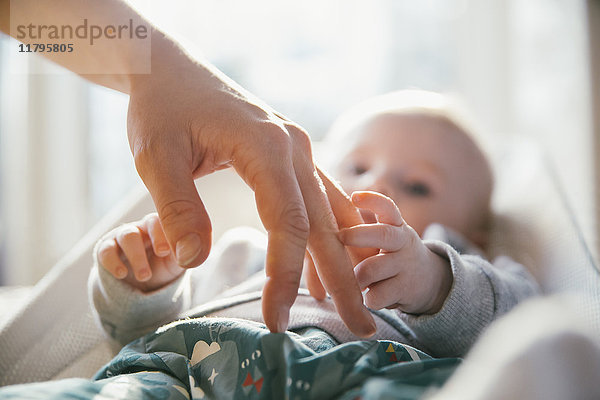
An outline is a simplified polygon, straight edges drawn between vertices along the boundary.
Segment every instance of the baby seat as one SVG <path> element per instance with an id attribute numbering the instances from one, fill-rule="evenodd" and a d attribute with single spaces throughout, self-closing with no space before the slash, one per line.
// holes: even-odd
<path id="1" fill-rule="evenodd" d="M 73 377 L 90 377 L 114 355 L 109 342 L 95 325 L 88 302 L 86 282 L 92 261 L 92 249 L 99 237 L 119 224 L 135 220 L 153 210 L 151 199 L 144 189 L 137 188 L 88 233 L 36 286 L 30 289 L 25 300 L 13 309 L 0 310 L 0 386 L 5 385 Z M 507 254 L 529 267 L 546 294 L 573 292 L 582 298 L 583 307 L 582 311 L 595 331 L 600 331 L 600 276 L 589 249 L 584 241 L 552 170 L 539 147 L 524 139 L 499 150 L 494 164 L 499 165 L 493 204 L 496 216 L 491 238 L 491 254 Z M 253 225 L 259 227 L 254 209 L 252 194 L 232 171 L 223 171 L 198 181 L 197 185 L 209 211 L 223 209 L 222 214 L 211 213 L 216 236 L 225 229 L 237 225 Z M 12 296 L 15 292 L 5 292 L 4 296 Z"/>

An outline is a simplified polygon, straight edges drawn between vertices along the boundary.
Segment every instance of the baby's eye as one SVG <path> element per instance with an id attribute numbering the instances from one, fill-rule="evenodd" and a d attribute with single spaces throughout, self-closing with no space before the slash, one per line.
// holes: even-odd
<path id="1" fill-rule="evenodd" d="M 420 182 L 415 182 L 411 183 L 408 183 L 404 184 L 404 190 L 410 195 L 417 197 L 425 197 L 429 196 L 431 192 L 429 186 L 424 183 Z"/>

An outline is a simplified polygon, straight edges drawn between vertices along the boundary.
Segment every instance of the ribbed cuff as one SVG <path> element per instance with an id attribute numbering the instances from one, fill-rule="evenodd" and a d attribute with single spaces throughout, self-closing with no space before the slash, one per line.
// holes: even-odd
<path id="1" fill-rule="evenodd" d="M 88 284 L 91 302 L 104 329 L 109 335 L 120 343 L 124 344 L 151 331 L 162 324 L 175 320 L 183 310 L 189 307 L 189 278 L 187 273 L 182 274 L 179 278 L 166 286 L 152 292 L 144 293 L 115 278 L 96 262 L 91 273 Z"/>
<path id="2" fill-rule="evenodd" d="M 468 261 L 464 259 L 448 244 L 438 241 L 424 241 L 425 245 L 432 251 L 448 260 L 452 268 L 453 284 L 447 297 L 441 309 L 438 313 L 430 315 L 412 315 L 399 312 L 400 318 L 412 329 L 423 344 L 436 356 L 443 356 L 447 357 L 462 356 L 467 352 L 481 332 L 492 320 L 494 313 L 494 302 L 493 289 L 488 278 L 478 263 L 488 263 L 484 259 L 469 257 Z"/>

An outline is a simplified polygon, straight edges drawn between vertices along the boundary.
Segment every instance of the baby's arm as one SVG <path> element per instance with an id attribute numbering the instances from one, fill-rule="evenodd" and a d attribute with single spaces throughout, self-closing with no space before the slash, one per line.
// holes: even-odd
<path id="1" fill-rule="evenodd" d="M 452 273 L 449 261 L 428 249 L 414 229 L 404 222 L 398 209 L 393 201 L 386 196 L 373 192 L 355 192 L 352 196 L 353 203 L 359 208 L 371 210 L 377 217 L 377 224 L 363 224 L 340 230 L 340 238 L 345 245 L 364 248 L 371 247 L 380 249 L 379 253 L 367 258 L 355 266 L 355 273 L 361 290 L 369 289 L 365 295 L 365 304 L 372 309 L 396 308 L 407 313 L 416 314 L 434 314 L 441 309 L 453 283 Z"/>
<path id="2" fill-rule="evenodd" d="M 189 283 L 189 279 L 185 279 L 184 269 L 178 266 L 167 244 L 158 216 L 154 213 L 148 215 L 139 221 L 121 226 L 106 234 L 97 244 L 94 252 L 95 264 L 88 283 L 91 303 L 105 331 L 120 343 L 124 344 L 163 324 L 174 320 L 184 310 L 190 306 L 191 289 Z"/>
<path id="3" fill-rule="evenodd" d="M 122 345 L 145 334 L 166 323 L 176 320 L 192 307 L 217 298 L 226 290 L 238 284 L 265 266 L 266 238 L 261 232 L 247 228 L 236 228 L 225 233 L 213 247 L 211 254 L 204 264 L 196 268 L 185 271 L 176 264 L 172 254 L 161 250 L 164 237 L 157 214 L 150 214 L 140 221 L 124 225 L 106 234 L 98 243 L 94 252 L 95 262 L 88 283 L 92 307 L 104 330 Z M 150 268 L 151 276 L 138 279 L 145 268 Z M 120 268 L 127 268 L 127 274 L 118 272 Z M 248 290 L 260 290 L 252 285 Z M 140 250 L 142 242 L 145 253 Z"/>
<path id="4" fill-rule="evenodd" d="M 461 255 L 448 244 L 438 241 L 425 241 L 426 245 L 433 251 L 449 259 L 454 280 L 452 287 L 441 310 L 433 315 L 413 315 L 400 313 L 400 318 L 409 326 L 433 356 L 464 356 L 487 326 L 525 299 L 539 293 L 539 287 L 533 278 L 523 266 L 506 257 L 497 258 L 493 264 L 477 255 Z"/>
<path id="5" fill-rule="evenodd" d="M 360 192 L 353 195 L 353 201 L 357 207 L 370 209 L 377 214 L 378 224 L 361 225 L 341 231 L 341 240 L 348 245 L 381 248 L 380 253 L 364 260 L 355 267 L 357 278 L 362 289 L 369 288 L 365 296 L 367 305 L 372 308 L 398 308 L 400 317 L 413 331 L 426 350 L 435 356 L 464 356 L 486 326 L 526 298 L 538 293 L 539 289 L 534 279 L 523 266 L 506 257 L 498 258 L 493 265 L 479 256 L 461 255 L 448 244 L 438 241 L 424 241 L 402 221 L 393 202 L 381 195 L 367 192 Z M 428 300 L 433 302 L 431 307 L 423 306 Z M 438 260 L 443 260 L 443 264 L 437 265 Z M 437 258 L 430 258 L 433 253 Z M 419 257 L 424 253 L 429 255 Z M 445 275 L 450 274 L 449 280 Z"/>

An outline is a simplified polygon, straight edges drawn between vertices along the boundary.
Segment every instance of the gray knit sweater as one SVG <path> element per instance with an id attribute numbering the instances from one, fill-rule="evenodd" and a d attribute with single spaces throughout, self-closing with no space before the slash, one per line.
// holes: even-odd
<path id="1" fill-rule="evenodd" d="M 142 293 L 114 278 L 95 262 L 89 280 L 90 300 L 98 321 L 106 333 L 120 345 L 124 344 L 165 324 L 184 317 L 214 316 L 246 319 L 262 322 L 260 290 L 264 281 L 263 265 L 265 257 L 266 239 L 262 233 L 249 228 L 238 228 L 225 234 L 215 247 L 208 260 L 200 267 L 189 270 L 173 283 L 151 293 Z M 411 345 L 436 357 L 464 356 L 480 334 L 490 323 L 524 299 L 537 293 L 539 289 L 533 278 L 523 266 L 506 257 L 499 257 L 491 264 L 479 255 L 470 254 L 473 248 L 456 234 L 438 225 L 434 225 L 425 231 L 424 240 L 429 249 L 449 260 L 453 275 L 453 284 L 441 311 L 432 315 L 410 315 L 394 310 L 372 311 L 378 329 L 373 339 L 388 339 Z M 300 289 L 298 297 L 291 310 L 289 329 L 316 326 L 326 331 L 341 343 L 359 339 L 347 329 L 337 314 L 331 299 L 317 301 L 309 296 L 305 289 Z"/>

